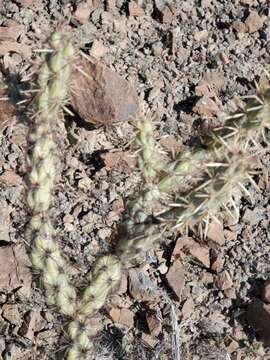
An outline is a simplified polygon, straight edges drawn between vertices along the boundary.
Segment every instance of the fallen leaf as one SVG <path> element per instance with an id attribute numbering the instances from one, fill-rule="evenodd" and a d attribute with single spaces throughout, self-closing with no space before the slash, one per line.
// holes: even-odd
<path id="1" fill-rule="evenodd" d="M 27 60 L 31 58 L 32 52 L 31 47 L 27 45 L 12 41 L 7 40 L 0 43 L 0 56 L 6 55 L 6 54 L 10 52 L 14 52 L 20 54 L 23 58 L 27 59 Z"/>

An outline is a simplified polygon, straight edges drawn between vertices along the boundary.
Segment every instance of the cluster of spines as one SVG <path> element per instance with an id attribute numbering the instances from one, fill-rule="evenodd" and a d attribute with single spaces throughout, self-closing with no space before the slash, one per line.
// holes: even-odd
<path id="1" fill-rule="evenodd" d="M 155 181 L 155 188 L 145 191 L 128 205 L 124 217 L 125 228 L 118 244 L 117 251 L 121 256 L 131 258 L 140 252 L 149 250 L 154 242 L 161 237 L 160 224 L 170 224 L 173 228 L 183 226 L 195 224 L 202 220 L 215 217 L 215 212 L 222 206 L 229 213 L 228 199 L 230 199 L 232 206 L 236 208 L 232 195 L 236 187 L 247 194 L 249 193 L 243 185 L 247 182 L 254 183 L 250 174 L 252 169 L 251 164 L 251 159 L 248 149 L 250 144 L 258 146 L 256 141 L 259 136 L 264 137 L 264 130 L 270 126 L 270 89 L 258 90 L 258 94 L 245 98 L 246 102 L 234 113 L 226 118 L 224 125 L 214 129 L 202 140 L 203 146 L 193 150 L 186 150 L 179 154 L 176 160 L 166 165 L 162 171 L 166 174 L 159 182 Z M 169 205 L 162 213 L 149 213 L 148 209 L 155 209 L 156 204 L 164 194 L 168 195 L 178 193 L 180 194 L 173 205 Z"/>

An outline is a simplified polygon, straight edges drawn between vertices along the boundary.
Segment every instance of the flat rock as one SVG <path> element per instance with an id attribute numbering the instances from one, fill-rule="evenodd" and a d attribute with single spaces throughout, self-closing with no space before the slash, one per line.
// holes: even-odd
<path id="1" fill-rule="evenodd" d="M 4 304 L 2 308 L 2 317 L 8 321 L 12 324 L 18 326 L 20 326 L 22 321 L 20 315 L 18 308 L 19 307 L 15 304 Z"/>
<path id="2" fill-rule="evenodd" d="M 247 319 L 249 323 L 252 327 L 259 335 L 261 339 L 264 344 L 264 346 L 269 347 L 270 345 L 270 329 L 269 325 L 270 321 L 270 304 L 268 305 L 264 303 L 258 299 L 253 299 L 251 303 L 249 305 L 247 311 Z"/>
<path id="3" fill-rule="evenodd" d="M 131 16 L 137 17 L 144 16 L 145 14 L 143 8 L 138 5 L 135 1 L 130 1 L 128 7 L 130 17 Z"/>
<path id="4" fill-rule="evenodd" d="M 245 24 L 249 33 L 253 33 L 257 31 L 263 27 L 264 22 L 264 18 L 258 15 L 257 11 L 253 10 L 254 11 L 250 11 L 250 12 L 246 20 L 245 19 Z"/>
<path id="5" fill-rule="evenodd" d="M 181 310 L 182 314 L 182 320 L 185 320 L 191 317 L 194 312 L 194 302 L 192 298 L 190 296 L 184 303 Z"/>
<path id="6" fill-rule="evenodd" d="M 38 311 L 30 311 L 25 315 L 23 324 L 19 331 L 21 335 L 22 335 L 32 341 L 34 340 L 35 334 L 36 333 L 42 330 L 47 324 L 46 320 L 42 317 Z"/>
<path id="7" fill-rule="evenodd" d="M 157 293 L 157 289 L 156 289 L 148 276 L 141 271 L 136 270 L 134 269 L 130 269 L 128 273 L 129 292 L 131 296 L 135 299 L 143 301 L 150 301 L 155 299 Z"/>
<path id="8" fill-rule="evenodd" d="M 146 319 L 147 325 L 149 330 L 152 335 L 157 336 L 161 333 L 162 329 L 162 326 L 161 321 L 157 316 L 155 313 L 151 313 L 146 315 Z"/>
<path id="9" fill-rule="evenodd" d="M 180 299 L 184 288 L 185 282 L 185 273 L 184 268 L 179 260 L 175 260 L 169 269 L 168 274 L 167 272 L 166 277 L 168 284 L 173 291 L 175 295 L 178 299 Z"/>
<path id="10" fill-rule="evenodd" d="M 24 246 L 20 244 L 13 246 L 6 246 L 0 247 L 0 285 L 1 291 L 6 291 L 10 292 L 16 289 L 18 293 L 28 298 L 30 297 L 31 291 L 31 285 L 32 277 L 30 269 L 31 263 L 26 253 Z"/>
<path id="11" fill-rule="evenodd" d="M 230 275 L 228 271 L 227 270 L 223 271 L 223 272 L 216 276 L 215 280 L 215 284 L 218 289 L 223 290 L 229 289 L 233 287 L 233 283 Z"/>
<path id="12" fill-rule="evenodd" d="M 71 104 L 73 108 L 85 122 L 97 125 L 108 125 L 113 123 L 126 121 L 130 116 L 134 116 L 139 110 L 139 100 L 135 89 L 123 78 L 111 69 L 93 58 L 83 58 L 76 60 L 76 64 L 73 68 L 71 79 L 70 96 Z"/>
<path id="13" fill-rule="evenodd" d="M 208 117 L 212 117 L 218 114 L 219 110 L 219 108 L 215 101 L 211 98 L 206 95 L 199 99 L 198 101 L 192 110 L 196 113 L 202 116 Z"/>
<path id="14" fill-rule="evenodd" d="M 129 328 L 133 328 L 134 324 L 134 315 L 132 311 L 128 309 L 124 308 L 118 309 L 120 308 L 114 307 L 109 311 L 109 314 L 112 320 L 116 323 L 127 326 Z"/>
<path id="15" fill-rule="evenodd" d="M 217 244 L 221 246 L 225 243 L 225 239 L 223 227 L 220 223 L 213 221 L 209 226 L 209 228 L 207 234 L 207 238 L 211 240 Z"/>

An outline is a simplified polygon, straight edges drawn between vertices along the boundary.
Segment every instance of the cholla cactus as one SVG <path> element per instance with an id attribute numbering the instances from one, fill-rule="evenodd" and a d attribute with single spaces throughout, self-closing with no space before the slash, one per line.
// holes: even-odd
<path id="1" fill-rule="evenodd" d="M 52 128 L 59 119 L 67 101 L 69 80 L 72 61 L 75 55 L 75 51 L 67 37 L 56 31 L 48 41 L 49 50 L 45 55 L 39 72 L 38 81 L 39 93 L 35 100 L 35 125 L 29 136 L 30 150 L 27 160 L 31 170 L 27 177 L 28 190 L 27 203 L 33 213 L 26 230 L 26 238 L 33 243 L 31 255 L 33 266 L 41 271 L 48 304 L 57 305 L 61 313 L 71 319 L 66 331 L 72 341 L 67 356 L 67 360 L 81 360 L 90 359 L 93 354 L 93 338 L 94 332 L 89 323 L 89 318 L 104 306 L 107 298 L 117 287 L 121 278 L 121 262 L 129 259 L 141 252 L 148 251 L 161 236 L 160 225 L 175 228 L 185 225 L 192 225 L 214 213 L 222 206 L 226 208 L 230 197 L 234 207 L 233 193 L 238 186 L 245 191 L 244 183 L 252 180 L 250 176 L 252 168 L 251 156 L 246 151 L 250 142 L 256 145 L 256 138 L 269 124 L 269 110 L 270 90 L 259 92 L 257 96 L 250 99 L 244 107 L 227 119 L 225 126 L 213 129 L 204 141 L 205 148 L 183 151 L 175 161 L 168 164 L 162 170 L 167 174 L 161 180 L 157 179 L 159 171 L 157 145 L 154 139 L 152 122 L 149 116 L 145 119 L 140 118 L 137 125 L 138 131 L 136 138 L 138 166 L 145 183 L 139 197 L 128 204 L 123 221 L 123 231 L 120 235 L 115 254 L 106 255 L 96 260 L 85 280 L 86 286 L 78 291 L 71 285 L 67 266 L 56 240 L 56 234 L 50 219 L 50 208 L 52 204 L 52 195 L 58 162 Z M 164 211 L 157 213 L 156 206 L 164 194 L 174 194 L 177 190 L 179 194 L 173 204 L 166 204 Z"/>

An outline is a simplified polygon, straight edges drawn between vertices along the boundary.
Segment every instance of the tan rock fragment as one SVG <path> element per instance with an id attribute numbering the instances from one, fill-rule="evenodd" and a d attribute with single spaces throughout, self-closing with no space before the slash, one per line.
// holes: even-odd
<path id="1" fill-rule="evenodd" d="M 221 246 L 225 243 L 225 239 L 223 226 L 219 223 L 214 221 L 209 226 L 207 234 L 207 238 L 211 240 L 217 244 Z"/>
<path id="2" fill-rule="evenodd" d="M 128 7 L 130 17 L 131 16 L 137 17 L 144 16 L 145 14 L 144 10 L 134 1 L 130 1 Z"/>
<path id="3" fill-rule="evenodd" d="M 232 288 L 233 284 L 231 277 L 228 271 L 227 270 L 223 271 L 223 272 L 216 276 L 215 283 L 216 287 L 221 290 L 224 290 Z"/>
<path id="4" fill-rule="evenodd" d="M 117 122 L 126 121 L 130 116 L 134 116 L 139 110 L 139 100 L 135 89 L 124 79 L 111 69 L 102 64 L 93 58 L 82 58 L 76 61 L 76 65 L 73 68 L 71 79 L 70 96 L 71 104 L 73 108 L 85 122 L 97 125 L 108 125 Z"/>
<path id="5" fill-rule="evenodd" d="M 177 298 L 180 299 L 184 288 L 185 283 L 185 279 L 184 272 L 185 274 L 184 268 L 179 260 L 175 260 L 169 269 L 168 274 L 167 272 L 166 277 L 168 284 L 173 291 Z"/>
<path id="6" fill-rule="evenodd" d="M 18 308 L 19 307 L 15 304 L 4 304 L 2 308 L 2 317 L 8 321 L 12 324 L 18 326 L 20 326 L 22 321 Z"/>
<path id="7" fill-rule="evenodd" d="M 245 19 L 245 24 L 249 33 L 253 33 L 257 31 L 263 27 L 265 19 L 258 14 L 256 10 L 252 10 L 249 14 L 246 20 Z"/>
<path id="8" fill-rule="evenodd" d="M 219 111 L 219 107 L 218 106 L 214 100 L 206 95 L 207 96 L 204 96 L 200 99 L 198 101 L 192 110 L 196 113 L 202 116 L 208 117 L 212 117 L 216 115 Z"/>
<path id="9" fill-rule="evenodd" d="M 87 1 L 79 3 L 76 8 L 75 13 L 74 11 L 74 16 L 79 22 L 83 24 L 87 22 L 88 22 L 90 15 L 93 10 L 93 7 L 92 0 L 87 0 Z"/>
<path id="10" fill-rule="evenodd" d="M 142 336 L 141 340 L 142 340 L 143 345 L 148 348 L 152 349 L 157 345 L 158 341 L 157 339 L 152 336 L 148 334 L 143 333 Z"/>
<path id="11" fill-rule="evenodd" d="M 181 310 L 182 314 L 182 320 L 185 320 L 190 318 L 194 312 L 194 303 L 192 298 L 188 298 L 184 303 Z"/>
<path id="12" fill-rule="evenodd" d="M 133 328 L 134 324 L 134 316 L 133 312 L 128 309 L 124 308 L 122 308 L 120 309 L 115 307 L 110 310 L 109 314 L 112 320 L 116 323 L 127 326 L 129 328 Z"/>
<path id="13" fill-rule="evenodd" d="M 0 176 L 0 183 L 10 186 L 17 186 L 22 184 L 22 180 L 21 176 L 20 176 L 13 171 L 7 170 Z"/>
<path id="14" fill-rule="evenodd" d="M 23 245 L 19 244 L 14 246 L 6 246 L 0 247 L 0 287 L 2 291 L 6 291 L 10 292 L 16 289 L 18 293 L 28 298 L 31 293 L 31 284 L 32 278 L 30 268 L 31 264 Z"/>
<path id="15" fill-rule="evenodd" d="M 151 313 L 146 315 L 146 319 L 147 325 L 151 334 L 155 336 L 157 336 L 161 333 L 162 329 L 162 326 L 161 321 L 157 316 L 155 313 Z"/>
<path id="16" fill-rule="evenodd" d="M 103 57 L 106 53 L 108 50 L 103 44 L 102 42 L 98 40 L 94 40 L 94 41 L 91 48 L 89 52 L 90 56 L 95 57 L 93 58 L 99 59 Z"/>

